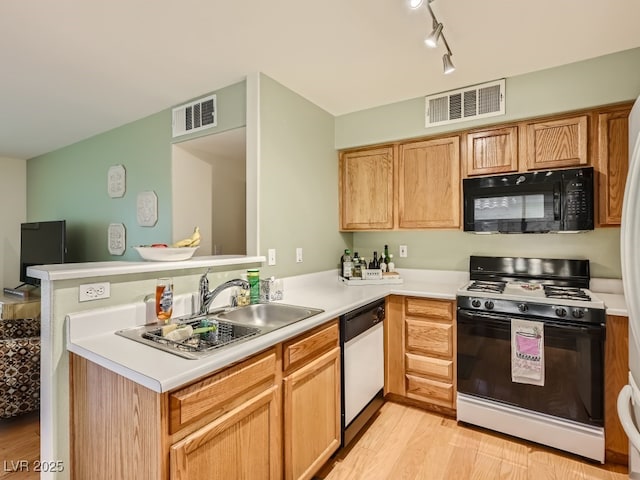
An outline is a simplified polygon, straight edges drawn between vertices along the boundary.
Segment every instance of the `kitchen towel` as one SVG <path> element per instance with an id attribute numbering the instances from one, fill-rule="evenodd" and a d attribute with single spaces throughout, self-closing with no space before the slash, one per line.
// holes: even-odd
<path id="1" fill-rule="evenodd" d="M 515 319 L 511 319 L 511 367 L 512 381 L 516 383 L 523 383 L 541 386 L 544 386 L 545 375 L 544 364 L 544 326 L 542 322 Z"/>

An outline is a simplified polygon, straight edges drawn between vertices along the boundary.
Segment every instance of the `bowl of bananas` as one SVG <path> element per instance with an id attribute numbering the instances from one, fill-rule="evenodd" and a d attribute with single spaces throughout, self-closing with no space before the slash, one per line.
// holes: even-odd
<path id="1" fill-rule="evenodd" d="M 160 243 L 149 245 L 134 246 L 134 248 L 143 259 L 149 261 L 181 261 L 190 259 L 195 253 L 200 243 L 200 235 L 199 228 L 195 227 L 193 234 L 189 237 L 181 240 L 171 245 Z"/>

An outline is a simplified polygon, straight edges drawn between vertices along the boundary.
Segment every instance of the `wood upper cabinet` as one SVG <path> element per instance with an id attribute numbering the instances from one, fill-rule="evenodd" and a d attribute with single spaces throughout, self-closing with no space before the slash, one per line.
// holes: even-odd
<path id="1" fill-rule="evenodd" d="M 554 168 L 587 165 L 589 161 L 588 152 L 588 114 L 554 120 L 533 121 L 524 124 L 519 133 L 525 138 L 521 142 L 520 163 L 524 162 L 527 170 L 550 169 Z"/>
<path id="2" fill-rule="evenodd" d="M 322 327 L 289 341 L 284 344 L 283 363 L 285 369 L 283 402 L 284 406 L 284 480 L 303 479 L 311 479 L 340 446 L 340 418 L 341 414 L 340 391 L 340 355 L 338 322 L 334 321 L 327 327 Z"/>
<path id="3" fill-rule="evenodd" d="M 394 225 L 394 191 L 393 186 L 394 162 L 393 147 L 389 146 L 340 153 L 339 170 L 339 190 L 340 226 L 341 230 L 361 230 L 392 229 Z"/>
<path id="4" fill-rule="evenodd" d="M 518 171 L 518 130 L 516 126 L 507 127 L 466 133 L 466 176 L 508 173 Z"/>
<path id="5" fill-rule="evenodd" d="M 460 224 L 460 140 L 459 136 L 402 144 L 399 148 L 398 175 L 398 204 L 400 228 L 458 228 Z"/>
<path id="6" fill-rule="evenodd" d="M 611 225 L 620 225 L 621 221 L 623 197 L 628 170 L 629 153 L 628 148 L 628 117 L 631 106 L 616 109 L 596 114 L 596 130 L 594 151 L 596 155 L 594 166 L 597 173 L 597 185 L 599 192 L 598 222 L 600 226 Z"/>

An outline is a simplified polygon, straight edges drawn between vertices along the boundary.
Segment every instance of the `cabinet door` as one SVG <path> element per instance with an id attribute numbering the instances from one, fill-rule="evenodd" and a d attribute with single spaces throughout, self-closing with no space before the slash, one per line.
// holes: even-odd
<path id="1" fill-rule="evenodd" d="M 460 224 L 460 179 L 459 136 L 451 137 L 401 145 L 399 157 L 399 228 L 458 228 Z"/>
<path id="2" fill-rule="evenodd" d="M 322 466 L 338 448 L 340 444 L 340 348 L 337 347 L 284 378 L 284 468 L 286 480 L 301 479 L 310 479 Z"/>
<path id="3" fill-rule="evenodd" d="M 466 136 L 466 162 L 467 176 L 505 173 L 518 171 L 518 137 L 517 126 L 468 133 Z"/>
<path id="4" fill-rule="evenodd" d="M 630 109 L 626 107 L 624 110 L 601 113 L 597 116 L 597 155 L 596 169 L 598 173 L 599 203 L 599 225 L 620 225 L 624 190 L 628 171 L 629 154 L 628 149 L 628 116 Z"/>
<path id="5" fill-rule="evenodd" d="M 339 190 L 340 228 L 346 230 L 392 229 L 394 225 L 393 210 L 393 147 L 382 147 L 373 149 L 341 153 L 340 160 Z"/>
<path id="6" fill-rule="evenodd" d="M 575 117 L 529 123 L 524 126 L 524 133 L 526 137 L 524 161 L 528 170 L 545 169 L 585 165 L 588 165 L 588 125 L 587 114 Z"/>
<path id="7" fill-rule="evenodd" d="M 273 386 L 266 391 L 174 444 L 170 449 L 170 479 L 175 480 L 236 479 L 278 479 L 282 477 L 281 460 L 281 424 L 279 394 L 279 386 Z"/>
<path id="8" fill-rule="evenodd" d="M 628 440 L 617 415 L 617 396 L 623 386 L 628 383 L 628 317 L 607 315 L 607 330 L 605 344 L 605 457 L 608 462 L 627 464 L 628 460 Z"/>

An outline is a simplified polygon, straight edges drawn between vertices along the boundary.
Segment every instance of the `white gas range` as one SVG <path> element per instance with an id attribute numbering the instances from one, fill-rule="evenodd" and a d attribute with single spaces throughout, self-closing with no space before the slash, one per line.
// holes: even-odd
<path id="1" fill-rule="evenodd" d="M 604 462 L 604 363 L 605 313 L 604 302 L 589 290 L 589 261 L 583 260 L 543 259 L 471 256 L 470 261 L 470 282 L 457 291 L 457 419 Z"/>

